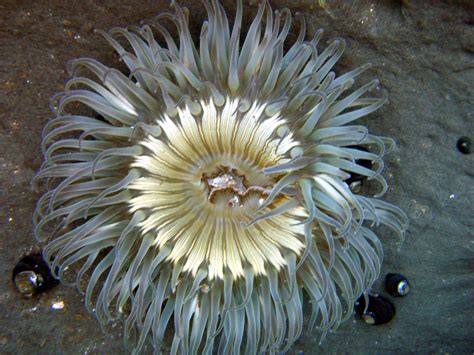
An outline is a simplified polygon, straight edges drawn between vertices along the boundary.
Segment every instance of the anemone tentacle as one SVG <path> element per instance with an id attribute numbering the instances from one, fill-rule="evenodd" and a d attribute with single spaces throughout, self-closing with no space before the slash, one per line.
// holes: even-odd
<path id="1" fill-rule="evenodd" d="M 287 351 L 303 332 L 303 297 L 311 299 L 311 327 L 318 325 L 323 337 L 351 315 L 356 298 L 367 294 L 380 273 L 383 246 L 371 227 L 381 224 L 390 227 L 402 241 L 409 222 L 402 209 L 379 199 L 388 189 L 383 175 L 383 157 L 395 147 L 393 139 L 371 135 L 366 127 L 351 124 L 378 109 L 387 100 L 384 92 L 371 96 L 378 86 L 377 79 L 354 88 L 357 77 L 370 66 L 364 65 L 337 77 L 333 68 L 345 49 L 345 41 L 337 37 L 319 52 L 320 30 L 307 42 L 303 16 L 298 38 L 286 51 L 284 45 L 292 24 L 289 10 L 274 11 L 264 0 L 241 43 L 243 5 L 238 0 L 234 24 L 230 26 L 224 8 L 215 0 L 203 2 L 208 14 L 196 47 L 188 25 L 188 12 L 173 1 L 174 14 L 163 14 L 141 26 L 99 31 L 120 56 L 130 75 L 89 58 L 80 58 L 68 63 L 72 78 L 66 85 L 65 92 L 53 98 L 56 115 L 44 128 L 42 145 L 45 161 L 35 179 L 47 179 L 47 191 L 39 201 L 34 216 L 36 238 L 49 241 L 43 252 L 55 275 L 65 282 L 75 272 L 72 283 L 85 292 L 86 305 L 103 324 L 121 318 L 124 322 L 126 342 L 138 353 L 149 342 L 157 353 L 164 351 L 174 353 L 247 353 Z M 381 190 L 373 197 L 356 193 L 347 184 L 354 175 L 378 182 Z M 162 23 L 169 20 L 177 31 L 175 38 Z M 91 115 L 77 112 L 77 104 L 84 106 Z M 165 331 L 171 326 L 175 329 L 171 340 Z"/>

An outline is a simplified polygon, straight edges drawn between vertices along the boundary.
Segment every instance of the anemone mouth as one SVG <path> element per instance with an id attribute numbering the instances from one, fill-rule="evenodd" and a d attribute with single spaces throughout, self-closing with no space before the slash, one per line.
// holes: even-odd
<path id="1" fill-rule="evenodd" d="M 223 108 L 216 108 L 212 102 L 202 103 L 202 117 L 195 118 L 189 110 L 178 110 L 179 121 L 175 122 L 167 116 L 159 122 L 164 136 L 161 140 L 150 136 L 139 143 L 146 148 L 142 155 L 137 157 L 131 167 L 141 169 L 143 175 L 128 187 L 138 194 L 129 201 L 131 213 L 142 212 L 143 218 L 139 225 L 143 234 L 151 232 L 154 236 L 156 245 L 160 248 L 169 243 L 173 246 L 167 260 L 184 263 L 183 272 L 191 271 L 194 276 L 200 268 L 208 269 L 209 279 L 224 278 L 224 270 L 231 273 L 235 279 L 244 276 L 244 265 L 248 264 L 256 275 L 265 275 L 269 266 L 277 269 L 286 264 L 283 255 L 285 249 L 299 255 L 303 249 L 301 220 L 305 213 L 301 208 L 295 208 L 263 223 L 258 227 L 249 225 L 255 217 L 255 212 L 267 198 L 279 178 L 263 173 L 264 168 L 290 161 L 289 153 L 298 143 L 290 137 L 278 137 L 276 128 L 285 122 L 276 115 L 267 118 L 262 113 L 265 106 L 256 104 L 244 114 L 238 111 L 239 100 L 228 98 Z M 277 208 L 290 199 L 282 192 L 264 210 L 268 212 Z"/>
<path id="2" fill-rule="evenodd" d="M 188 25 L 188 13 L 173 2 L 175 13 L 163 15 L 146 25 L 102 33 L 129 69 L 130 76 L 86 57 L 69 63 L 73 77 L 66 85 L 65 92 L 57 96 L 56 115 L 44 128 L 42 146 L 45 160 L 35 179 L 47 179 L 47 191 L 39 200 L 34 214 L 35 234 L 40 241 L 49 240 L 43 252 L 55 276 L 65 281 L 68 268 L 77 271 L 74 283 L 81 291 L 85 287 L 85 304 L 103 324 L 121 318 L 125 325 L 125 341 L 133 341 L 134 351 L 138 353 L 149 340 L 156 352 L 187 353 L 212 353 L 217 338 L 219 353 L 247 353 L 287 351 L 303 331 L 303 297 L 311 299 L 310 328 L 317 324 L 323 336 L 352 315 L 355 299 L 368 292 L 380 273 L 383 246 L 371 227 L 382 224 L 394 230 L 402 241 L 409 222 L 402 209 L 379 199 L 388 189 L 382 174 L 384 156 L 395 147 L 392 139 L 371 135 L 366 127 L 351 124 L 356 120 L 377 110 L 385 101 L 385 95 L 370 96 L 378 87 L 377 79 L 354 89 L 355 81 L 368 64 L 337 77 L 332 69 L 346 47 L 342 39 L 334 39 L 323 51 L 318 51 L 321 31 L 307 42 L 304 18 L 298 38 L 285 52 L 284 45 L 292 23 L 289 10 L 274 13 L 265 0 L 261 5 L 241 44 L 242 2 L 238 2 L 234 25 L 230 27 L 223 7 L 215 0 L 204 3 L 210 19 L 203 24 L 197 48 L 192 40 Z M 381 187 L 376 195 L 354 192 L 349 186 L 354 178 L 375 181 Z M 159 20 L 166 16 L 178 29 L 178 44 Z M 82 104 L 96 112 L 92 116 L 76 113 L 71 104 Z M 173 340 L 167 344 L 164 331 L 173 326 Z M 163 42 L 156 41 L 151 27 Z"/>

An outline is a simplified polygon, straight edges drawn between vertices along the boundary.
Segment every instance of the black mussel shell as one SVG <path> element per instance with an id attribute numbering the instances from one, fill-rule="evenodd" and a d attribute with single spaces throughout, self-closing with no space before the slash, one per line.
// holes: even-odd
<path id="1" fill-rule="evenodd" d="M 54 277 L 53 277 L 47 264 L 44 260 L 41 254 L 31 254 L 22 258 L 16 265 L 12 273 L 12 280 L 19 292 L 28 297 L 32 296 L 50 289 L 59 283 Z"/>
<path id="2" fill-rule="evenodd" d="M 400 274 L 388 273 L 385 279 L 385 285 L 387 292 L 391 295 L 395 297 L 401 297 L 406 296 L 410 292 L 411 288 L 410 284 L 407 279 L 407 278 Z"/>
<path id="3" fill-rule="evenodd" d="M 468 154 L 472 153 L 472 142 L 471 138 L 464 136 L 463 136 L 459 138 L 456 145 L 458 150 L 459 151 L 464 154 Z"/>
<path id="4" fill-rule="evenodd" d="M 366 177 L 362 175 L 352 172 L 351 177 L 346 180 L 345 181 L 353 191 L 357 193 L 360 189 L 363 181 Z M 365 168 L 370 169 L 373 167 L 372 161 L 364 159 L 356 159 L 355 162 L 359 165 Z M 355 146 L 348 146 L 348 148 L 357 149 L 368 153 L 368 149 L 363 146 L 357 145 Z"/>
<path id="5" fill-rule="evenodd" d="M 387 323 L 395 316 L 396 312 L 395 306 L 387 299 L 385 297 L 378 295 L 374 296 L 370 295 L 368 296 L 369 302 L 367 309 L 365 311 L 365 299 L 362 295 L 358 300 L 356 306 L 356 311 L 360 316 L 367 324 L 374 325 L 378 325 Z"/>

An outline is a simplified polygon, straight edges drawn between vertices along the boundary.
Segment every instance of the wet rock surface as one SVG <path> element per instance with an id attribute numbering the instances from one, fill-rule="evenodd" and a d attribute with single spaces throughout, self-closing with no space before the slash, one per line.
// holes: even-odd
<path id="1" fill-rule="evenodd" d="M 363 120 L 376 134 L 392 136 L 399 146 L 388 158 L 385 171 L 390 188 L 386 198 L 404 209 L 409 216 L 411 224 L 402 252 L 397 252 L 397 240 L 386 228 L 377 231 L 385 246 L 384 270 L 395 270 L 409 277 L 413 288 L 408 297 L 394 300 L 398 315 L 391 323 L 378 327 L 369 327 L 360 322 L 347 321 L 319 347 L 319 333 L 306 331 L 292 349 L 291 353 L 340 352 L 380 353 L 385 352 L 471 352 L 474 346 L 472 336 L 474 283 L 472 258 L 474 246 L 472 213 L 474 156 L 461 154 L 455 147 L 460 136 L 472 136 L 474 129 L 473 96 L 474 78 L 474 12 L 468 1 L 431 2 L 417 1 L 271 1 L 274 9 L 286 7 L 305 16 L 310 37 L 319 27 L 326 30 L 322 43 L 336 35 L 347 40 L 346 52 L 336 68 L 339 74 L 370 61 L 373 65 L 360 82 L 378 77 L 390 97 L 387 105 Z M 115 63 L 118 59 L 108 44 L 92 30 L 137 24 L 169 9 L 167 1 L 127 1 L 37 2 L 4 0 L 0 5 L 0 255 L 0 353 L 125 353 L 118 327 L 112 327 L 104 334 L 93 316 L 86 312 L 80 294 L 73 288 L 60 286 L 37 298 L 23 299 L 16 292 L 9 276 L 15 264 L 23 255 L 39 249 L 39 244 L 33 239 L 31 217 L 39 194 L 31 189 L 30 181 L 42 162 L 40 144 L 42 127 L 50 117 L 49 97 L 61 90 L 67 77 L 66 64 L 70 59 L 81 56 L 93 57 L 107 63 Z M 192 28 L 196 35 L 205 16 L 204 9 L 198 2 L 178 1 L 190 9 Z M 256 11 L 256 1 L 245 1 L 246 27 Z M 234 1 L 224 1 L 225 8 L 233 15 L 235 8 Z M 383 274 L 374 290 L 382 291 Z"/>

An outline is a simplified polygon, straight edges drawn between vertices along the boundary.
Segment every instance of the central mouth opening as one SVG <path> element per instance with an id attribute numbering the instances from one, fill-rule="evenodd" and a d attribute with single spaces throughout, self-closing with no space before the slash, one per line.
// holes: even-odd
<path id="1" fill-rule="evenodd" d="M 271 184 L 264 184 L 263 186 L 256 184 L 252 184 L 243 173 L 241 173 L 235 168 L 222 165 L 218 165 L 212 172 L 202 174 L 202 180 L 207 188 L 207 199 L 213 206 L 231 209 L 238 209 L 249 208 L 256 209 L 264 202 L 271 190 Z"/>

